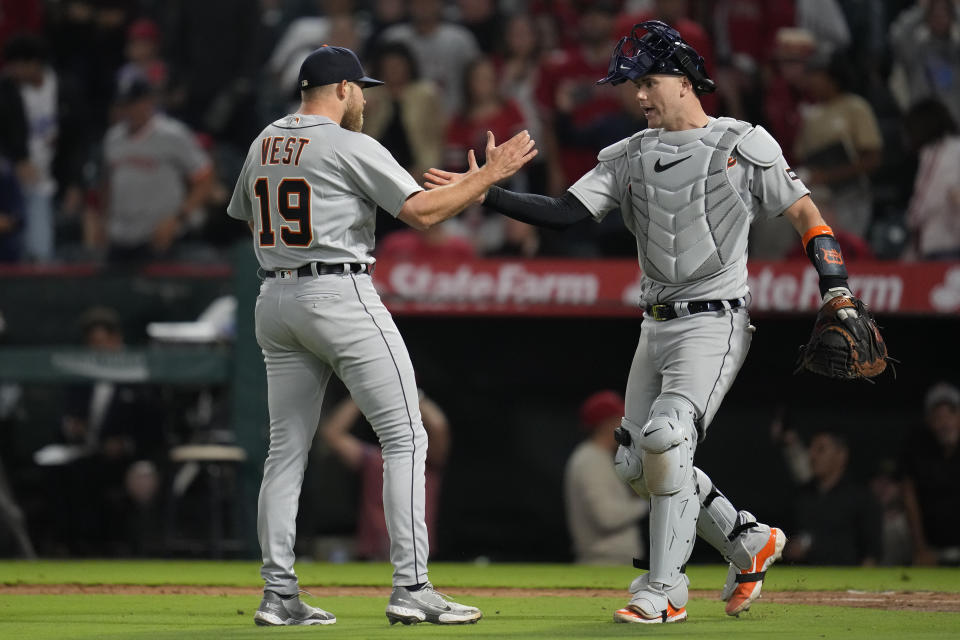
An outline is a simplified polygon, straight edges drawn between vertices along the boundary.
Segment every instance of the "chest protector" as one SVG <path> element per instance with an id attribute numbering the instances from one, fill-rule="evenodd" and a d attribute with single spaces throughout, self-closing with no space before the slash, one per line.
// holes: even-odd
<path id="1" fill-rule="evenodd" d="M 684 284 L 707 278 L 733 265 L 745 255 L 750 223 L 750 210 L 728 177 L 728 163 L 735 147 L 752 129 L 751 124 L 728 118 L 721 118 L 700 129 L 673 132 L 654 129 L 641 132 L 626 141 L 627 168 L 629 181 L 629 206 L 621 207 L 625 224 L 636 237 L 640 264 L 645 275 L 655 281 L 667 284 Z"/>

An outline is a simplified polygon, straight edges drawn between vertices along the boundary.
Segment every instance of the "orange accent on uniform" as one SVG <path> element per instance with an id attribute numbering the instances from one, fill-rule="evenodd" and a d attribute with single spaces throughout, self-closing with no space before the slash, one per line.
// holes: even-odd
<path id="1" fill-rule="evenodd" d="M 769 567 L 779 556 L 776 556 L 777 537 L 778 529 L 772 527 L 770 536 L 762 549 L 754 556 L 750 568 L 739 571 L 741 574 L 758 573 L 766 571 Z M 739 583 L 727 603 L 725 612 L 729 615 L 735 615 L 739 613 L 744 603 L 752 599 L 762 584 L 762 578 L 756 581 Z"/>
<path id="2" fill-rule="evenodd" d="M 271 137 L 264 137 L 261 142 L 261 165 L 264 166 L 267 164 Z"/>
<path id="3" fill-rule="evenodd" d="M 282 137 L 278 136 L 274 136 L 272 139 L 270 154 L 269 159 L 269 165 L 275 165 L 280 164 L 279 156 L 280 152 L 280 146 Z"/>
<path id="4" fill-rule="evenodd" d="M 831 228 L 826 225 L 819 225 L 812 227 L 805 232 L 802 237 L 802 243 L 805 248 L 810 240 L 817 236 L 824 235 L 828 235 L 832 236 L 834 235 Z"/>
<path id="5" fill-rule="evenodd" d="M 727 164 L 727 168 L 731 168 L 737 164 L 737 159 L 732 156 L 728 158 Z"/>
<path id="6" fill-rule="evenodd" d="M 283 150 L 284 152 L 280 162 L 285 165 L 290 165 L 293 155 L 293 146 L 296 144 L 297 138 L 291 137 L 287 137 L 284 143 Z"/>
<path id="7" fill-rule="evenodd" d="M 298 138 L 298 147 L 294 162 L 294 165 L 299 166 L 300 162 L 301 155 L 306 145 L 309 144 L 310 140 L 309 138 Z"/>
<path id="8" fill-rule="evenodd" d="M 662 614 L 654 618 L 648 618 L 640 613 L 639 609 L 630 605 L 624 608 L 617 610 L 616 613 L 623 617 L 633 618 L 638 621 L 651 623 L 674 622 L 683 622 L 686 618 L 686 613 L 685 606 L 677 609 L 668 601 L 666 614 L 666 620 L 663 620 Z"/>
<path id="9" fill-rule="evenodd" d="M 845 264 L 839 250 L 831 249 L 822 249 L 824 262 L 831 264 L 835 264 L 840 265 Z"/>

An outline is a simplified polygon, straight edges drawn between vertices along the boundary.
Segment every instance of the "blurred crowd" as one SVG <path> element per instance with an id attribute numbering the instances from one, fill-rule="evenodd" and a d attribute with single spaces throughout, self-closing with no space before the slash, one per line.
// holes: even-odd
<path id="1" fill-rule="evenodd" d="M 789 509 L 780 523 L 790 535 L 783 556 L 788 563 L 819 565 L 901 566 L 910 565 L 960 566 L 960 537 L 957 533 L 960 496 L 952 489 L 960 479 L 960 389 L 948 382 L 939 382 L 926 389 L 919 421 L 904 428 L 902 446 L 868 463 L 851 464 L 864 447 L 843 429 L 822 426 L 795 430 L 780 410 L 771 424 L 772 443 L 783 452 L 783 466 L 795 487 L 783 494 Z M 576 562 L 588 564 L 617 564 L 645 558 L 642 529 L 649 510 L 647 501 L 638 499 L 615 475 L 612 462 L 616 446 L 612 436 L 623 412 L 623 397 L 608 389 L 588 397 L 580 408 L 580 423 L 588 435 L 569 457 L 564 476 L 564 503 Z"/>
<path id="2" fill-rule="evenodd" d="M 775 135 L 849 254 L 862 259 L 960 259 L 960 189 L 955 182 L 960 150 L 960 2 L 949 0 L 250 0 L 0 0 L 0 262 L 102 262 L 113 265 L 156 259 L 214 261 L 248 230 L 226 218 L 225 206 L 249 143 L 263 125 L 297 108 L 296 76 L 303 57 L 324 43 L 358 50 L 369 73 L 388 84 L 368 92 L 365 132 L 381 141 L 416 179 L 432 165 L 457 170 L 466 166 L 466 149 L 476 148 L 481 162 L 487 129 L 501 140 L 526 127 L 542 150 L 535 162 L 511 181 L 514 188 L 557 195 L 593 166 L 598 150 L 646 126 L 631 85 L 598 86 L 617 40 L 640 21 L 656 17 L 673 25 L 703 56 L 720 89 L 704 99 L 707 112 L 761 124 Z M 615 216 L 560 232 L 542 231 L 476 208 L 425 233 L 400 228 L 388 215 L 379 218 L 379 255 L 396 257 L 545 256 L 635 257 L 633 241 Z M 767 259 L 803 258 L 789 225 L 775 222 L 754 228 L 753 257 Z"/>
<path id="3" fill-rule="evenodd" d="M 781 447 L 786 465 L 796 486 L 796 493 L 792 498 L 793 512 L 791 536 L 784 551 L 786 561 L 823 565 L 957 565 L 960 561 L 960 540 L 955 532 L 960 501 L 949 487 L 960 478 L 960 388 L 940 381 L 928 388 L 923 401 L 922 420 L 905 431 L 900 449 L 883 456 L 865 471 L 855 472 L 850 462 L 862 448 L 841 429 L 820 428 L 810 431 L 804 439 L 778 415 L 771 425 L 771 437 Z"/>

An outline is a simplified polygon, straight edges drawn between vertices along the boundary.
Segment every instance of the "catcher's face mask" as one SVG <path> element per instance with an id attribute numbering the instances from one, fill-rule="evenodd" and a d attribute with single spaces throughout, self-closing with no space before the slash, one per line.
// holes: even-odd
<path id="1" fill-rule="evenodd" d="M 609 83 L 615 85 L 651 74 L 683 75 L 689 78 L 698 94 L 711 93 L 716 90 L 716 86 L 706 73 L 703 58 L 689 45 L 683 40 L 678 31 L 662 22 L 653 20 L 634 25 L 630 34 L 619 41 L 610 60 L 607 76 L 597 82 L 597 84 Z"/>

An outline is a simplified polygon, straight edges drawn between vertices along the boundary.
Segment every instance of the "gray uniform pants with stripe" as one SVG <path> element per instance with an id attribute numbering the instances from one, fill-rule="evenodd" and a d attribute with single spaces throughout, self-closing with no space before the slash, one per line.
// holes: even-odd
<path id="1" fill-rule="evenodd" d="M 641 334 L 629 376 L 625 398 L 625 413 L 627 418 L 640 426 L 647 421 L 651 407 L 659 395 L 666 394 L 683 397 L 693 405 L 704 432 L 712 420 L 745 359 L 750 345 L 752 335 L 747 311 L 742 308 L 732 311 L 698 313 L 665 321 L 644 317 Z"/>
<path id="2" fill-rule="evenodd" d="M 262 574 L 266 589 L 285 595 L 298 593 L 298 581 L 293 567 L 298 503 L 309 450 L 318 425 L 325 389 L 332 373 L 340 378 L 380 439 L 384 464 L 384 507 L 386 523 L 391 542 L 390 557 L 394 568 L 393 585 L 409 585 L 427 581 L 428 536 L 425 521 L 425 466 L 427 438 L 421 419 L 413 368 L 404 342 L 367 274 L 337 274 L 295 278 L 290 282 L 271 277 L 263 282 L 256 306 L 256 336 L 264 354 L 267 376 L 270 423 L 270 442 L 259 496 L 257 526 L 263 558 Z M 324 505 L 309 505 L 320 510 Z"/>
<path id="3" fill-rule="evenodd" d="M 699 428 L 705 432 L 732 384 L 747 355 L 752 337 L 752 329 L 747 311 L 743 308 L 730 311 L 700 313 L 660 322 L 645 316 L 638 345 L 630 371 L 625 398 L 625 418 L 636 426 L 647 423 L 653 402 L 662 395 L 680 396 L 691 403 L 699 420 Z M 662 564 L 664 555 L 670 555 L 671 566 L 679 567 L 689 556 L 694 538 L 694 531 L 727 557 L 731 556 L 733 545 L 727 537 L 733 529 L 738 512 L 726 497 L 719 493 L 713 494 L 715 487 L 703 471 L 695 468 L 695 473 L 689 490 L 697 492 L 701 505 L 699 519 L 688 518 L 669 523 L 673 528 L 671 535 L 691 543 L 682 550 L 657 548 L 655 529 L 668 523 L 657 523 L 654 511 L 650 517 L 651 539 L 650 557 L 652 570 Z M 763 544 L 763 534 L 748 533 L 749 545 Z M 633 486 L 639 493 L 642 487 Z"/>

